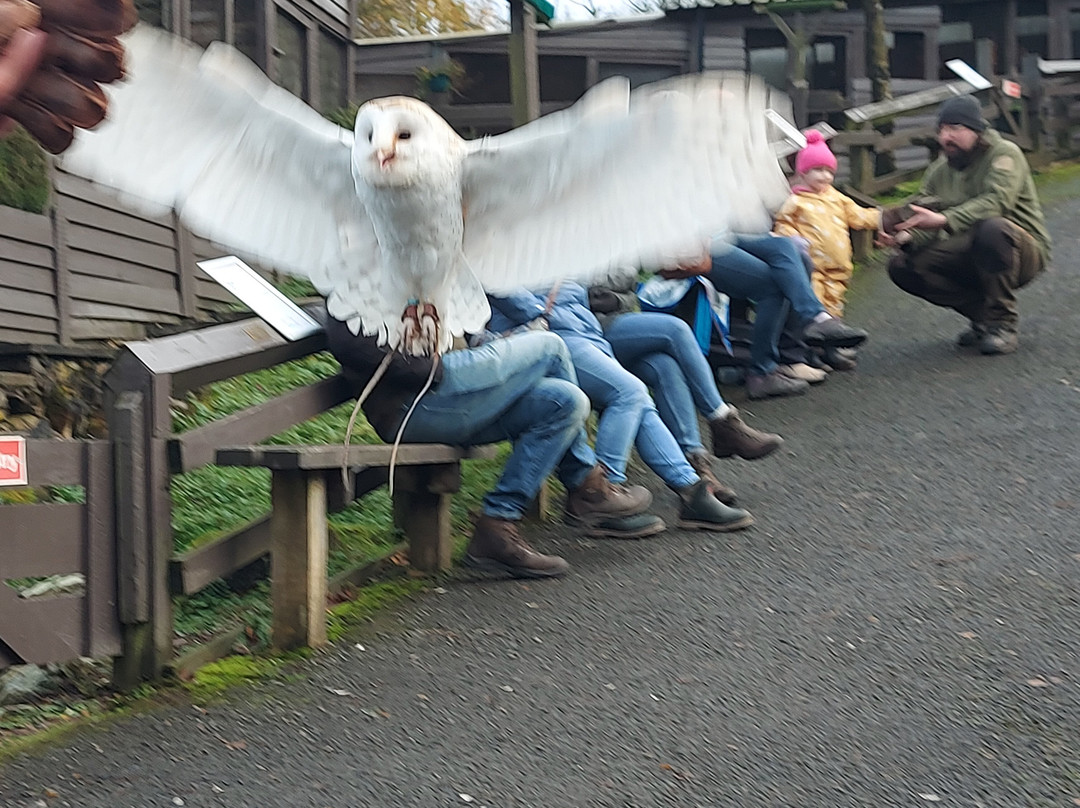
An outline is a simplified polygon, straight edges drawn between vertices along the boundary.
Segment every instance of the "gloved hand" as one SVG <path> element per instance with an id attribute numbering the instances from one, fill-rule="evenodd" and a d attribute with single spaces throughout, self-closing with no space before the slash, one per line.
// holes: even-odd
<path id="1" fill-rule="evenodd" d="M 40 14 L 39 28 L 47 35 L 44 56 L 40 65 L 21 92 L 3 112 L 20 123 L 51 153 L 60 153 L 71 144 L 75 128 L 92 128 L 104 119 L 107 109 L 107 98 L 99 85 L 122 78 L 124 74 L 123 49 L 117 37 L 138 22 L 133 0 L 39 0 Z M 18 3 L 22 0 L 0 0 L 0 4 Z"/>
<path id="2" fill-rule="evenodd" d="M 25 0 L 0 0 L 0 47 L 5 46 L 17 30 L 36 27 L 40 21 L 40 10 L 35 4 Z"/>

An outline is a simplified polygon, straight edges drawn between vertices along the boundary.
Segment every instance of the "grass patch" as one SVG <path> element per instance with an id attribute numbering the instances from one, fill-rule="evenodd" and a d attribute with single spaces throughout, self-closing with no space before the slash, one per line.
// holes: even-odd
<path id="1" fill-rule="evenodd" d="M 262 680 L 279 673 L 288 662 L 301 658 L 306 655 L 297 653 L 287 655 L 269 656 L 231 656 L 208 664 L 200 668 L 189 682 L 183 684 L 184 689 L 196 704 L 204 704 L 218 697 L 230 689 L 244 684 Z"/>
<path id="2" fill-rule="evenodd" d="M 208 466 L 172 477 L 174 551 L 180 553 L 202 546 L 266 514 L 271 509 L 269 470 Z M 323 353 L 210 385 L 195 391 L 174 407 L 174 430 L 182 432 L 261 403 L 286 392 L 337 375 L 340 365 L 328 354 Z M 221 581 L 202 592 L 174 599 L 176 635 L 184 642 L 200 642 L 228 626 L 243 625 L 249 649 L 262 649 L 268 644 L 269 624 L 268 589 L 264 582 L 244 592 L 235 592 Z M 332 576 L 384 556 L 401 540 L 392 520 L 392 506 L 388 492 L 380 488 L 328 518 L 331 540 L 328 574 Z M 451 522 L 460 540 L 470 527 L 469 512 L 477 508 L 485 491 L 492 487 L 510 450 L 506 444 L 496 460 L 476 460 L 463 463 L 462 491 L 451 499 Z M 353 404 L 348 402 L 269 439 L 267 443 L 283 445 L 292 444 L 331 445 L 342 443 Z M 356 444 L 382 442 L 362 416 L 357 422 L 352 439 Z"/>
<path id="3" fill-rule="evenodd" d="M 354 599 L 334 606 L 329 611 L 327 628 L 329 641 L 336 642 L 350 630 L 361 624 L 380 610 L 422 590 L 428 585 L 425 581 L 413 579 L 403 579 L 377 583 L 363 588 Z"/>

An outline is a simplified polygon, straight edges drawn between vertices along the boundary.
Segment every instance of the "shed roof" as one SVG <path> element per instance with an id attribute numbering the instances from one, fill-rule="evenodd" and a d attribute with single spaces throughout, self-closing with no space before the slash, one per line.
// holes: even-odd
<path id="1" fill-rule="evenodd" d="M 555 34 L 568 34 L 579 31 L 629 27 L 651 23 L 664 18 L 664 14 L 658 11 L 622 16 L 604 17 L 586 20 L 557 21 L 536 27 L 540 37 Z M 509 36 L 509 28 L 500 28 L 492 30 L 476 30 L 435 34 L 421 34 L 404 36 L 354 39 L 353 44 L 362 47 L 434 42 L 445 43 Z"/>
<path id="2" fill-rule="evenodd" d="M 777 5 L 787 2 L 797 2 L 797 0 L 660 0 L 659 7 L 666 11 L 701 8 L 751 6 L 762 6 Z"/>

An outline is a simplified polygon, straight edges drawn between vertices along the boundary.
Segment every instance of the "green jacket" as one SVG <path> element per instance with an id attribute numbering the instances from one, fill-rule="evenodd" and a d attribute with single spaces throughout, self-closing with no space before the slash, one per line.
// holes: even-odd
<path id="1" fill-rule="evenodd" d="M 952 169 L 943 155 L 928 167 L 922 181 L 920 195 L 937 199 L 935 208 L 945 214 L 948 223 L 942 231 L 914 231 L 912 245 L 916 248 L 928 245 L 936 240 L 967 231 L 979 221 L 1000 216 L 1022 227 L 1036 240 L 1045 265 L 1050 259 L 1050 239 L 1030 170 L 1023 152 L 1017 145 L 1003 138 L 997 130 L 989 129 L 982 134 L 988 147 L 964 170 Z"/>

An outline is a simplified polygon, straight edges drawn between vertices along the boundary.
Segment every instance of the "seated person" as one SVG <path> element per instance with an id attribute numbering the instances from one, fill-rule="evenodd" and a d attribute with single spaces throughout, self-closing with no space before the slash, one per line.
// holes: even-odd
<path id="1" fill-rule="evenodd" d="M 537 553 L 520 535 L 519 524 L 526 509 L 554 469 L 568 490 L 568 506 L 583 525 L 643 513 L 651 503 L 651 494 L 644 487 L 612 485 L 588 444 L 584 426 L 590 410 L 587 398 L 579 389 L 565 344 L 555 335 L 539 332 L 500 339 L 478 348 L 451 351 L 437 360 L 395 353 L 386 372 L 362 406 L 370 423 L 384 441 L 394 441 L 410 406 L 431 375 L 434 382 L 416 406 L 400 437 L 406 443 L 438 442 L 466 446 L 510 440 L 513 450 L 495 487 L 484 496 L 481 514 L 466 551 L 465 564 L 482 569 L 503 571 L 517 577 L 550 577 L 565 574 L 569 565 L 561 557 Z M 374 337 L 352 334 L 345 323 L 326 315 L 327 345 L 358 392 L 366 385 L 387 354 Z"/>
<path id="2" fill-rule="evenodd" d="M 587 293 L 581 286 L 570 282 L 559 285 L 548 306 L 546 294 L 523 291 L 504 297 L 489 297 L 493 311 L 489 328 L 496 333 L 510 331 L 545 317 L 551 331 L 563 338 L 569 350 L 580 386 L 599 414 L 595 445 L 596 455 L 614 483 L 624 483 L 631 447 L 636 446 L 640 457 L 680 498 L 676 525 L 685 528 L 728 531 L 746 528 L 754 519 L 744 510 L 727 506 L 716 497 L 708 482 L 689 464 L 676 440 L 664 424 L 643 382 L 619 364 L 609 343 L 605 340 L 601 326 L 589 308 Z M 567 507 L 567 515 L 573 519 L 573 510 Z"/>
<path id="3" fill-rule="evenodd" d="M 717 289 L 730 297 L 751 300 L 756 305 L 751 348 L 751 362 L 746 381 L 747 393 L 751 399 L 800 394 L 808 389 L 809 381 L 787 375 L 779 369 L 779 341 L 790 309 L 803 325 L 802 338 L 810 347 L 853 348 L 866 340 L 866 333 L 828 314 L 813 290 L 797 246 L 791 238 L 765 234 L 737 236 L 733 243 L 715 240 L 701 260 L 659 273 L 662 277 L 681 278 L 704 274 Z"/>
<path id="4" fill-rule="evenodd" d="M 650 387 L 660 417 L 678 443 L 690 464 L 700 476 L 712 483 L 716 496 L 727 504 L 733 504 L 735 493 L 715 479 L 709 452 L 703 446 L 697 417 L 699 412 L 707 420 L 711 435 L 711 455 L 724 458 L 736 455 L 747 460 L 763 458 L 776 450 L 783 442 L 779 435 L 760 432 L 747 426 L 736 409 L 725 402 L 718 391 L 711 369 L 690 327 L 685 321 L 669 314 L 635 311 L 637 299 L 631 289 L 635 280 L 629 276 L 621 284 L 589 288 L 589 303 L 618 362 Z"/>

